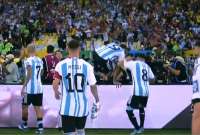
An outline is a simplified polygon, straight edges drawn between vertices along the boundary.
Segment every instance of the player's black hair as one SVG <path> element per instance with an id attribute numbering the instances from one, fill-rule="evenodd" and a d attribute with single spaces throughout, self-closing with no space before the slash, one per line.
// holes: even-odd
<path id="1" fill-rule="evenodd" d="M 145 53 L 142 51 L 137 51 L 135 55 L 135 57 L 145 58 Z"/>
<path id="2" fill-rule="evenodd" d="M 121 44 L 120 47 L 124 49 L 127 49 L 127 46 L 125 44 Z"/>
<path id="3" fill-rule="evenodd" d="M 135 57 L 144 58 L 145 60 L 146 56 L 146 55 L 142 53 L 139 53 L 135 55 L 137 56 Z"/>
<path id="4" fill-rule="evenodd" d="M 72 40 L 68 43 L 68 48 L 72 50 L 75 50 L 79 48 L 80 46 L 80 42 L 77 40 L 74 39 Z"/>
<path id="5" fill-rule="evenodd" d="M 50 45 L 48 45 L 47 48 L 47 53 L 54 53 L 54 46 Z"/>

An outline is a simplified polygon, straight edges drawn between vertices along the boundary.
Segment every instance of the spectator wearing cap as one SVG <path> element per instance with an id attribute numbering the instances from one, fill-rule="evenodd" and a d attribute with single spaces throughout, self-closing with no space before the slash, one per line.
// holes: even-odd
<path id="1" fill-rule="evenodd" d="M 184 59 L 180 56 L 176 56 L 173 60 L 170 66 L 170 64 L 165 64 L 164 66 L 169 72 L 172 76 L 170 82 L 173 84 L 187 84 L 188 82 L 188 76 L 186 66 Z"/>
<path id="2" fill-rule="evenodd" d="M 6 59 L 4 64 L 6 73 L 6 78 L 5 76 L 6 80 L 7 81 L 5 82 L 10 84 L 15 83 L 15 84 L 20 82 L 19 79 L 19 72 L 17 64 L 14 62 L 14 55 L 10 54 L 6 56 Z"/>

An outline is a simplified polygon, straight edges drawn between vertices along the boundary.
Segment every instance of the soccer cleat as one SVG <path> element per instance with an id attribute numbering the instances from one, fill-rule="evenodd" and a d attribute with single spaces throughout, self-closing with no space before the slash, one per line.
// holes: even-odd
<path id="1" fill-rule="evenodd" d="M 43 134 L 44 130 L 43 128 L 40 128 L 36 130 L 35 133 L 38 134 Z"/>
<path id="2" fill-rule="evenodd" d="M 144 132 L 144 128 L 142 126 L 138 131 L 138 132 L 136 133 L 141 134 Z"/>
<path id="3" fill-rule="evenodd" d="M 21 125 L 18 125 L 18 129 L 23 130 L 21 131 L 25 131 L 29 128 L 23 124 L 19 124 Z"/>
<path id="4" fill-rule="evenodd" d="M 98 103 L 93 103 L 92 109 L 91 112 L 91 119 L 94 119 L 98 117 L 99 110 L 100 108 L 100 104 Z"/>
<path id="5" fill-rule="evenodd" d="M 140 134 L 138 132 L 140 131 L 135 129 L 130 135 L 135 135 Z"/>

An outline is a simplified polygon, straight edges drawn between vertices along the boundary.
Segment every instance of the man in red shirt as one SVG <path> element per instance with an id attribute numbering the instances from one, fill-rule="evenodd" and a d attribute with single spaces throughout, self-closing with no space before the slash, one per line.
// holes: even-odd
<path id="1" fill-rule="evenodd" d="M 43 83 L 46 84 L 52 84 L 53 80 L 53 74 L 54 76 L 55 68 L 56 66 L 59 61 L 59 59 L 55 56 L 54 51 L 54 47 L 51 45 L 50 44 L 47 48 L 47 52 L 48 54 L 42 59 L 44 64 L 44 73 L 42 79 L 43 79 Z"/>

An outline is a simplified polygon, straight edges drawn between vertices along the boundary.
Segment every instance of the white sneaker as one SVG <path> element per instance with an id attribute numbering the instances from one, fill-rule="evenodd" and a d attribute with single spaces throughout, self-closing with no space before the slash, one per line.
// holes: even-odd
<path id="1" fill-rule="evenodd" d="M 44 130 L 43 128 L 40 128 L 36 130 L 35 133 L 38 134 L 43 134 Z"/>
<path id="2" fill-rule="evenodd" d="M 136 129 L 129 135 L 137 135 L 139 131 L 140 130 L 136 130 Z"/>
<path id="3" fill-rule="evenodd" d="M 142 127 L 138 130 L 138 134 L 142 134 L 144 132 L 144 128 Z"/>
<path id="4" fill-rule="evenodd" d="M 28 128 L 28 126 L 23 125 L 25 124 L 20 124 L 19 126 L 18 124 L 18 129 L 23 130 L 21 131 L 26 131 Z"/>

